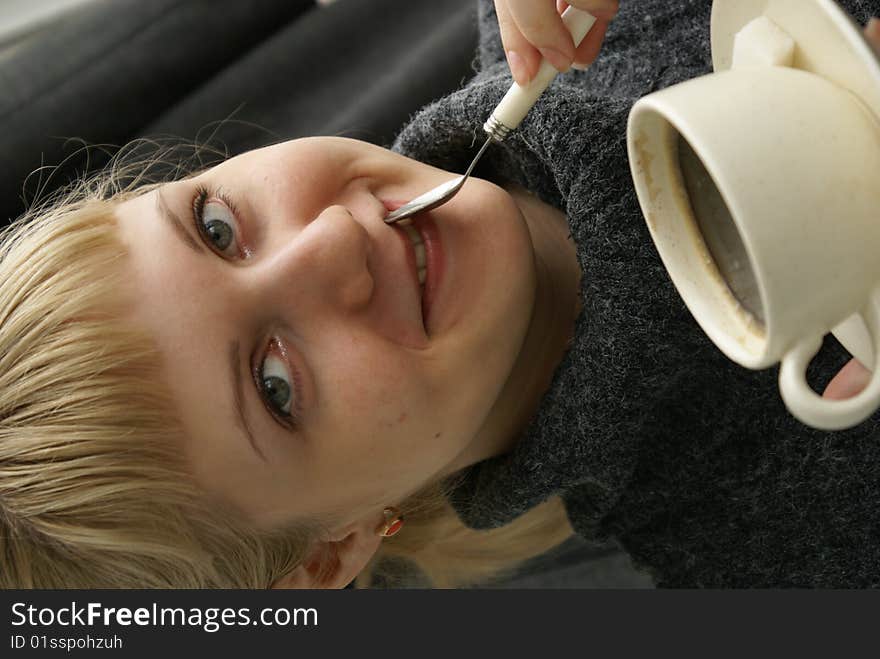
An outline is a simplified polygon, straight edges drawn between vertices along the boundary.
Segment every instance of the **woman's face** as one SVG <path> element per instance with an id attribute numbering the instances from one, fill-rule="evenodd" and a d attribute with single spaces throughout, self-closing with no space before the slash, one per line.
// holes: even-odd
<path id="1" fill-rule="evenodd" d="M 164 371 L 188 437 L 185 450 L 200 483 L 262 524 L 274 525 L 306 515 L 329 516 L 346 522 L 400 501 L 433 478 L 466 466 L 455 461 L 476 439 L 516 359 L 528 325 L 535 293 L 532 245 L 522 216 L 507 192 L 485 181 L 471 180 L 452 201 L 414 221 L 427 258 L 426 285 L 420 288 L 414 243 L 403 229 L 382 222 L 387 210 L 450 178 L 449 174 L 368 144 L 340 138 L 309 138 L 244 153 L 192 179 L 172 183 L 119 206 L 119 228 L 131 255 L 136 318 L 157 337 Z"/>

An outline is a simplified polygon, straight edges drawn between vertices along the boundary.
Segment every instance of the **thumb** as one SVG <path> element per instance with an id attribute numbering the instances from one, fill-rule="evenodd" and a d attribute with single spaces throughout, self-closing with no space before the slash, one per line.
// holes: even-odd
<path id="1" fill-rule="evenodd" d="M 853 397 L 865 388 L 871 379 L 871 372 L 855 359 L 853 358 L 835 375 L 826 387 L 823 393 L 823 397 L 829 399 L 841 400 Z"/>

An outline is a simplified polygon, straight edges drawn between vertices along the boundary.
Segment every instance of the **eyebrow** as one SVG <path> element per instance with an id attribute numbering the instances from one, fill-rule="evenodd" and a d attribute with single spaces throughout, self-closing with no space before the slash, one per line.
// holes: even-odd
<path id="1" fill-rule="evenodd" d="M 197 253 L 202 254 L 204 250 L 186 229 L 183 223 L 174 211 L 169 207 L 164 198 L 161 191 L 157 191 L 157 197 L 156 206 L 161 216 L 167 221 L 174 233 L 186 245 Z"/>
<path id="2" fill-rule="evenodd" d="M 256 442 L 245 414 L 245 407 L 243 404 L 243 397 L 241 377 L 239 343 L 235 339 L 230 343 L 229 354 L 231 381 L 231 386 L 233 393 L 233 406 L 237 424 L 242 430 L 248 439 L 255 452 L 260 456 L 263 461 L 267 461 L 267 458 Z"/>

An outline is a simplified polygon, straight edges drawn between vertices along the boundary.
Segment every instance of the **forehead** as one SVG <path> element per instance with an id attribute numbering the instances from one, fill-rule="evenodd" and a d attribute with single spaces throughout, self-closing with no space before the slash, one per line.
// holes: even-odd
<path id="1" fill-rule="evenodd" d="M 234 418 L 231 373 L 227 345 L 232 334 L 229 328 L 232 306 L 221 296 L 212 297 L 209 292 L 216 279 L 208 266 L 212 262 L 186 246 L 163 217 L 158 203 L 159 195 L 171 191 L 173 203 L 174 187 L 168 186 L 120 204 L 116 211 L 119 230 L 129 255 L 130 276 L 127 281 L 133 293 L 130 311 L 135 323 L 152 335 L 159 351 L 162 373 L 185 431 L 183 450 L 198 482 L 253 517 L 264 501 L 256 494 L 254 471 L 259 465 L 259 459 Z M 254 432 L 266 430 L 257 417 Z"/>
<path id="2" fill-rule="evenodd" d="M 119 235 L 128 252 L 131 275 L 128 281 L 137 289 L 139 306 L 169 308 L 179 304 L 181 296 L 209 283 L 211 278 L 201 269 L 193 266 L 205 249 L 194 243 L 185 226 L 188 219 L 177 211 L 188 208 L 187 187 L 177 184 L 169 184 L 124 202 L 117 207 L 115 212 Z M 154 319 L 154 315 L 148 315 L 143 320 Z"/>

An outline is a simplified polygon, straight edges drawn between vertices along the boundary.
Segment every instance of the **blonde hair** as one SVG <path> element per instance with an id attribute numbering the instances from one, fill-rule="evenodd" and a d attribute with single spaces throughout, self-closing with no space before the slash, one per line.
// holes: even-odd
<path id="1" fill-rule="evenodd" d="M 107 174 L 84 182 L 27 212 L 2 233 L 0 244 L 0 578 L 1 588 L 266 588 L 296 567 L 322 529 L 314 520 L 304 520 L 283 529 L 260 530 L 206 494 L 194 482 L 179 450 L 184 435 L 157 366 L 160 362 L 153 339 L 125 319 L 124 248 L 117 235 L 114 208 L 121 201 L 155 187 L 131 172 L 143 166 L 120 167 L 116 160 Z M 403 532 L 387 540 L 357 582 L 367 586 L 397 558 L 416 564 L 436 588 L 480 583 L 561 542 L 572 532 L 558 499 L 538 507 L 507 526 L 489 532 L 466 529 L 448 503 L 443 483 L 434 483 L 400 506 L 408 516 Z"/>

